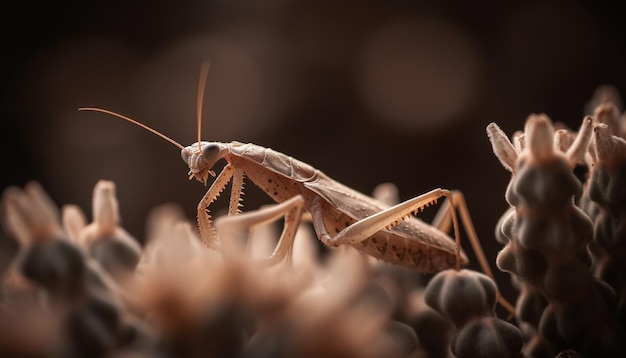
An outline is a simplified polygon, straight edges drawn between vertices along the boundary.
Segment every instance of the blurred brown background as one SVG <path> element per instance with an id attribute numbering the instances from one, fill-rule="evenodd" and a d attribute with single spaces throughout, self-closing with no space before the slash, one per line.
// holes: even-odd
<path id="1" fill-rule="evenodd" d="M 116 181 L 124 225 L 133 234 L 142 239 L 147 214 L 152 207 L 165 202 L 178 202 L 193 220 L 195 207 L 205 189 L 200 183 L 187 181 L 187 169 L 174 146 L 121 120 L 96 113 L 76 112 L 79 106 L 95 106 L 123 113 L 151 126 L 186 145 L 194 141 L 197 81 L 201 62 L 209 58 L 212 62 L 204 104 L 203 138 L 207 140 L 252 142 L 279 150 L 319 168 L 333 178 L 367 194 L 379 183 L 389 181 L 398 184 L 403 200 L 440 186 L 464 191 L 480 237 L 491 258 L 495 257 L 494 225 L 507 206 L 503 196 L 509 177 L 492 153 L 484 129 L 489 122 L 497 122 L 509 134 L 522 127 L 527 114 L 541 112 L 574 128 L 580 125 L 585 103 L 599 84 L 612 84 L 626 94 L 626 26 L 616 7 L 601 1 L 527 1 L 522 4 L 431 1 L 281 0 L 256 1 L 224 0 L 220 1 L 143 1 L 15 3 L 2 10 L 3 42 L 2 187 L 39 180 L 58 204 L 77 203 L 90 214 L 91 189 L 99 178 Z M 248 184 L 247 211 L 270 201 Z"/>

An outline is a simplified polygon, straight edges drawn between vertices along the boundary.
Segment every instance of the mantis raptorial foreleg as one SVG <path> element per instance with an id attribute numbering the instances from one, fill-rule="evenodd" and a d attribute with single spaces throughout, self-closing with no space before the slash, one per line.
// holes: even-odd
<path id="1" fill-rule="evenodd" d="M 202 198 L 197 207 L 197 216 L 200 235 L 201 239 L 206 246 L 217 251 L 220 251 L 221 244 L 217 239 L 216 233 L 211 222 L 208 207 L 214 200 L 216 200 L 220 193 L 226 186 L 234 174 L 235 170 L 234 165 L 228 164 L 223 169 Z"/>
<path id="2" fill-rule="evenodd" d="M 255 260 L 255 263 L 270 267 L 278 263 L 287 255 L 288 263 L 291 259 L 291 252 L 295 236 L 302 218 L 302 214 L 305 206 L 305 202 L 302 196 L 297 195 L 282 203 L 261 209 L 232 216 L 231 215 L 219 217 L 216 221 L 216 226 L 221 238 L 223 238 L 223 248 L 226 250 L 233 245 L 243 242 L 247 239 L 251 227 L 276 220 L 284 216 L 285 220 L 283 231 L 273 252 L 268 258 L 260 260 Z M 239 253 L 243 250 L 235 250 Z"/>
<path id="3" fill-rule="evenodd" d="M 243 188 L 244 172 L 241 168 L 235 168 L 232 179 L 232 183 L 230 201 L 228 215 L 235 215 L 241 213 L 241 196 L 243 192 Z"/>

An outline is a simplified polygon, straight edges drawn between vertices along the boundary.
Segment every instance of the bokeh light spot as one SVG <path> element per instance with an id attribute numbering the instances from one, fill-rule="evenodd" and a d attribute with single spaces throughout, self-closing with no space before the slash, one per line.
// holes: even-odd
<path id="1" fill-rule="evenodd" d="M 430 18 L 414 18 L 402 20 L 395 20 L 377 30 L 366 43 L 361 58 L 359 78 L 363 100 L 377 115 L 380 120 L 401 130 L 432 130 L 445 125 L 457 118 L 471 103 L 472 95 L 476 92 L 480 75 L 478 56 L 471 40 L 458 29 L 449 24 Z"/>

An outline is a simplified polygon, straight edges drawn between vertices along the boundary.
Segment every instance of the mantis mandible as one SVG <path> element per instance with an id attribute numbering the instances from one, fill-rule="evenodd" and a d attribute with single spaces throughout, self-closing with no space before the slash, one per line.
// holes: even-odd
<path id="1" fill-rule="evenodd" d="M 186 147 L 150 127 L 123 115 L 99 108 L 87 107 L 78 110 L 101 112 L 121 118 L 141 127 L 172 143 L 180 149 L 183 161 L 189 166 L 189 179 L 195 178 L 206 185 L 209 176 L 216 177 L 197 207 L 197 217 L 201 240 L 205 245 L 218 251 L 223 248 L 219 236 L 236 235 L 252 226 L 285 216 L 284 230 L 272 255 L 266 259 L 268 265 L 279 262 L 290 252 L 295 234 L 304 212 L 308 212 L 316 235 L 327 246 L 350 245 L 363 252 L 378 259 L 422 272 L 433 272 L 451 268 L 458 268 L 469 261 L 461 249 L 456 212 L 458 208 L 465 229 L 485 273 L 493 277 L 479 243 L 461 192 L 438 188 L 393 206 L 361 193 L 330 178 L 322 172 L 303 162 L 282 153 L 255 144 L 210 142 L 201 140 L 201 108 L 209 65 L 205 63 L 202 67 L 197 100 L 197 115 L 198 137 L 196 142 Z M 278 204 L 261 210 L 240 213 L 240 202 L 245 176 L 257 185 Z M 220 217 L 213 226 L 208 208 L 230 181 L 232 182 L 228 216 Z M 411 215 L 442 198 L 446 198 L 431 225 Z M 228 162 L 217 176 L 212 169 L 221 158 Z M 447 235 L 451 222 L 455 233 L 455 241 Z"/>

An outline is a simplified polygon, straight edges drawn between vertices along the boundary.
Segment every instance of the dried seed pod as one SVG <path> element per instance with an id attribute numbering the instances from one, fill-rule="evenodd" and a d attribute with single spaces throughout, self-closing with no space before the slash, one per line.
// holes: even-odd
<path id="1" fill-rule="evenodd" d="M 76 247 L 67 241 L 58 239 L 60 240 L 51 240 L 31 246 L 21 254 L 18 264 L 23 275 L 47 290 L 53 297 L 63 300 L 71 300 L 86 293 L 86 286 L 87 270 L 82 252 Z"/>
<path id="2" fill-rule="evenodd" d="M 107 271 L 113 278 L 122 278 L 132 273 L 139 261 L 141 254 L 141 248 L 136 240 L 119 225 L 119 205 L 115 193 L 115 186 L 113 182 L 101 180 L 95 185 L 93 193 L 93 222 L 85 226 L 80 227 L 84 220 L 82 212 L 76 207 L 71 207 L 63 211 L 63 220 L 67 229 L 76 239 L 77 243 Z"/>
<path id="3" fill-rule="evenodd" d="M 467 322 L 477 317 L 488 316 L 495 316 L 494 306 L 495 308 L 497 290 L 495 285 L 491 279 L 487 276 L 474 271 L 464 270 L 459 271 L 453 270 L 446 270 L 439 273 L 428 283 L 425 293 L 425 301 L 432 308 L 444 316 L 448 318 L 458 327 L 464 326 Z"/>
<path id="4" fill-rule="evenodd" d="M 64 330 L 64 336 L 63 343 L 65 352 L 63 356 L 74 357 L 103 357 L 107 355 L 119 345 L 122 324 L 119 310 L 115 303 L 105 295 L 95 295 L 81 303 L 72 307 L 63 319 L 62 326 Z"/>
<path id="5" fill-rule="evenodd" d="M 523 343 L 521 334 L 518 328 L 511 324 L 493 317 L 481 317 L 467 323 L 459 332 L 456 336 L 453 343 L 453 352 L 457 358 L 477 358 L 522 357 L 521 351 Z"/>
<path id="6" fill-rule="evenodd" d="M 381 344 L 386 352 L 391 356 L 404 357 L 409 357 L 419 351 L 420 347 L 416 333 L 411 327 L 405 323 L 393 320 L 390 320 L 383 332 L 385 342 Z"/>
<path id="7" fill-rule="evenodd" d="M 59 214 L 58 209 L 50 198 L 39 184 L 35 182 L 29 182 L 23 190 L 16 187 L 9 187 L 3 192 L 2 201 L 4 211 L 4 215 L 3 219 L 7 232 L 15 237 L 23 248 L 35 243 L 64 236 L 59 221 Z"/>
<path id="8" fill-rule="evenodd" d="M 453 332 L 451 323 L 444 318 L 439 314 L 433 310 L 428 310 L 416 317 L 409 323 L 418 336 L 420 346 L 427 356 L 432 357 L 445 357 L 449 355 L 450 349 L 450 342 Z"/>
<path id="9" fill-rule="evenodd" d="M 125 241 L 118 240 L 114 238 L 110 238 L 102 237 L 101 239 L 93 242 L 89 248 L 89 255 L 94 259 L 113 277 L 120 277 L 128 274 L 134 271 L 140 259 L 140 256 L 135 247 L 127 244 Z"/>
<path id="10" fill-rule="evenodd" d="M 427 304 L 453 322 L 457 328 L 457 333 L 453 339 L 452 350 L 457 357 L 521 357 L 522 335 L 518 328 L 495 317 L 495 306 L 497 293 L 495 283 L 487 276 L 481 273 L 467 270 L 446 270 L 437 274 L 428 284 L 425 293 L 425 299 Z"/>
<path id="11" fill-rule="evenodd" d="M 444 357 L 450 354 L 449 343 L 453 326 L 450 322 L 426 304 L 424 298 L 424 288 L 422 284 L 423 276 L 416 272 L 404 270 L 403 268 L 376 261 L 372 263 L 373 268 L 374 280 L 378 286 L 382 288 L 386 294 L 387 302 L 377 304 L 392 305 L 392 319 L 405 323 L 416 333 L 418 342 L 417 350 L 412 356 Z"/>

